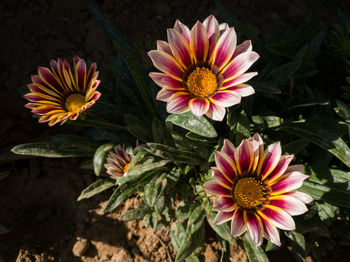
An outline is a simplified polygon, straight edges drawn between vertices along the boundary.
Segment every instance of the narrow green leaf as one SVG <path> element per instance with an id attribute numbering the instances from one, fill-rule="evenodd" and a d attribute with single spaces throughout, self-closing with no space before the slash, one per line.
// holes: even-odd
<path id="1" fill-rule="evenodd" d="M 187 202 L 181 202 L 177 208 L 175 214 L 176 214 L 176 218 L 179 219 L 183 220 L 183 221 L 189 218 L 189 217 L 193 211 L 196 205 L 193 203 L 189 201 L 185 201 Z"/>
<path id="2" fill-rule="evenodd" d="M 339 213 L 339 208 L 336 207 L 327 203 L 321 203 L 317 205 L 319 218 L 323 221 L 325 222 L 335 218 Z"/>
<path id="3" fill-rule="evenodd" d="M 285 234 L 290 240 L 292 247 L 293 254 L 297 262 L 302 262 L 306 261 L 305 239 L 303 235 L 301 233 L 294 231 L 288 231 L 290 232 L 285 232 Z"/>
<path id="4" fill-rule="evenodd" d="M 78 201 L 89 198 L 98 194 L 116 185 L 115 181 L 111 179 L 100 179 L 91 184 L 85 189 L 83 190 L 77 200 Z"/>
<path id="5" fill-rule="evenodd" d="M 205 137 L 214 138 L 212 137 L 217 137 L 217 133 L 215 129 L 204 116 L 199 118 L 194 115 L 190 111 L 182 114 L 175 114 L 169 115 L 166 121 L 174 124 L 199 135 Z"/>
<path id="6" fill-rule="evenodd" d="M 326 167 L 322 166 L 308 166 L 306 169 L 306 173 L 310 175 L 308 181 L 314 182 L 318 184 L 329 186 L 331 188 L 337 188 L 341 190 L 350 190 L 350 172 L 343 171 L 338 169 L 330 169 Z"/>
<path id="7" fill-rule="evenodd" d="M 255 246 L 255 245 L 246 232 L 243 237 L 243 241 L 246 253 L 250 262 L 268 262 L 269 260 L 264 251 L 261 247 Z"/>
<path id="8" fill-rule="evenodd" d="M 316 200 L 321 200 L 329 203 L 334 205 L 343 207 L 350 208 L 350 192 L 347 190 L 341 190 L 338 188 L 331 188 L 330 186 L 326 186 L 307 181 L 304 181 L 303 185 L 302 186 L 299 190 L 308 194 Z"/>
<path id="9" fill-rule="evenodd" d="M 186 232 L 182 224 L 177 221 L 175 221 L 172 225 L 170 231 L 170 235 L 171 241 L 174 247 L 177 251 L 179 250 L 181 246 L 184 242 L 186 238 Z"/>
<path id="10" fill-rule="evenodd" d="M 154 177 L 144 188 L 144 199 L 147 204 L 151 207 L 153 207 L 159 195 L 161 189 L 162 181 L 166 178 L 166 174 L 165 173 L 158 177 Z"/>
<path id="11" fill-rule="evenodd" d="M 197 157 L 193 152 L 177 149 L 171 147 L 156 143 L 147 143 L 144 149 L 146 151 L 150 153 L 155 156 L 172 161 L 179 163 L 185 163 L 195 165 L 200 163 L 200 161 Z"/>
<path id="12" fill-rule="evenodd" d="M 114 145 L 110 143 L 102 145 L 96 150 L 96 151 L 93 158 L 94 171 L 96 176 L 99 176 L 104 166 L 104 164 L 106 160 L 106 156 L 108 152 L 112 149 Z"/>
<path id="13" fill-rule="evenodd" d="M 234 240 L 231 234 L 231 232 L 230 228 L 227 223 L 222 224 L 220 225 L 216 225 L 215 226 L 214 221 L 216 214 L 217 213 L 211 213 L 210 216 L 208 212 L 207 215 L 208 213 L 208 219 L 207 219 L 209 224 L 219 236 L 227 241 L 231 244 L 234 244 Z"/>
<path id="14" fill-rule="evenodd" d="M 138 209 L 129 210 L 122 215 L 122 220 L 125 221 L 138 220 L 144 218 L 144 217 L 149 211 L 150 210 L 148 206 L 141 202 L 137 208 Z"/>

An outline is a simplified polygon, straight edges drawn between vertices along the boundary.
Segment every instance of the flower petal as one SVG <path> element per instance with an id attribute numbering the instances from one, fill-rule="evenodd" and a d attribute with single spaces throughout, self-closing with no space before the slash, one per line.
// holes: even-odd
<path id="1" fill-rule="evenodd" d="M 190 42 L 190 32 L 189 28 L 178 20 L 176 20 L 174 27 L 174 29 L 178 31 L 178 32 L 182 34 L 182 35 L 186 40 L 189 44 Z"/>
<path id="2" fill-rule="evenodd" d="M 212 103 L 211 102 L 208 112 L 206 114 L 207 117 L 216 121 L 222 121 L 226 113 L 226 111 L 224 107 L 219 106 Z"/>
<path id="3" fill-rule="evenodd" d="M 209 46 L 209 42 L 208 38 L 207 31 L 201 22 L 198 21 L 192 29 L 190 35 L 190 44 L 191 48 L 194 53 L 194 58 L 196 62 L 201 61 L 205 61 L 207 57 L 208 53 Z"/>
<path id="4" fill-rule="evenodd" d="M 173 29 L 168 29 L 167 34 L 169 45 L 174 56 L 183 67 L 186 68 L 192 62 L 190 50 L 190 47 L 188 43 L 184 37 L 177 31 Z"/>
<path id="5" fill-rule="evenodd" d="M 233 187 L 232 182 L 231 182 L 222 174 L 218 168 L 214 167 L 211 168 L 211 169 L 213 173 L 213 178 L 215 178 L 218 182 L 219 183 L 226 188 L 230 190 L 232 190 Z"/>
<path id="6" fill-rule="evenodd" d="M 180 81 L 182 81 L 181 77 L 183 72 L 181 67 L 178 63 L 173 57 L 163 51 L 153 50 L 149 52 L 148 53 L 155 67 L 161 71 L 176 79 Z"/>
<path id="7" fill-rule="evenodd" d="M 225 212 L 221 211 L 219 211 L 215 218 L 214 223 L 216 225 L 220 225 L 232 219 L 234 212 L 234 211 Z"/>
<path id="8" fill-rule="evenodd" d="M 221 150 L 221 151 L 227 155 L 232 159 L 235 159 L 236 149 L 234 145 L 227 139 L 224 139 L 224 144 Z"/>
<path id="9" fill-rule="evenodd" d="M 281 149 L 280 142 L 276 142 L 272 144 L 265 150 L 264 157 L 264 159 L 262 165 L 260 169 L 258 169 L 258 172 L 261 176 L 263 178 L 267 177 L 274 169 L 277 165 L 281 157 Z"/>
<path id="10" fill-rule="evenodd" d="M 300 215 L 304 213 L 308 210 L 306 206 L 302 201 L 295 198 L 291 196 L 285 195 L 280 195 L 276 196 L 271 196 L 269 205 L 276 206 L 286 211 L 291 215 L 293 216 L 298 215 Z"/>
<path id="11" fill-rule="evenodd" d="M 240 84 L 238 85 L 226 88 L 225 89 L 225 90 L 233 92 L 237 94 L 242 97 L 244 97 L 252 95 L 256 92 L 255 91 L 250 85 L 242 84 Z"/>
<path id="12" fill-rule="evenodd" d="M 237 172 L 236 167 L 234 162 L 229 156 L 224 153 L 217 151 L 215 153 L 215 161 L 217 166 L 220 171 L 225 177 L 228 181 L 229 180 L 232 184 L 235 176 L 236 176 Z"/>
<path id="13" fill-rule="evenodd" d="M 231 227 L 231 235 L 234 236 L 239 236 L 245 232 L 247 227 L 247 226 L 244 219 L 244 214 L 245 212 L 238 208 L 239 209 L 236 209 L 232 218 Z"/>
<path id="14" fill-rule="evenodd" d="M 250 73 L 245 73 L 230 80 L 228 80 L 223 83 L 222 88 L 225 89 L 232 86 L 236 86 L 246 82 L 258 74 L 257 72 L 248 72 Z"/>
<path id="15" fill-rule="evenodd" d="M 170 97 L 177 92 L 176 90 L 172 90 L 164 88 L 162 88 L 158 93 L 156 97 L 156 99 L 161 101 L 168 102 Z"/>
<path id="16" fill-rule="evenodd" d="M 213 51 L 212 55 L 210 59 L 210 63 L 216 65 L 219 69 L 220 71 L 229 62 L 233 54 L 236 47 L 237 39 L 236 33 L 233 27 L 227 29 L 220 37 Z"/>
<path id="17" fill-rule="evenodd" d="M 209 42 L 209 53 L 210 55 L 215 46 L 220 36 L 219 30 L 219 26 L 218 22 L 214 16 L 212 15 L 211 15 L 205 19 L 203 23 L 204 27 L 208 30 L 207 31 Z"/>
<path id="18" fill-rule="evenodd" d="M 239 45 L 237 45 L 237 46 L 232 57 L 236 57 L 241 54 L 247 52 L 252 51 L 252 47 L 251 40 L 247 40 L 245 41 Z"/>
<path id="19" fill-rule="evenodd" d="M 286 193 L 283 195 L 288 195 L 300 200 L 307 204 L 312 202 L 313 200 L 313 198 L 307 194 L 299 191 L 291 191 Z"/>
<path id="20" fill-rule="evenodd" d="M 234 201 L 232 197 L 222 197 L 220 196 L 214 201 L 213 208 L 217 210 L 224 211 L 233 211 L 235 208 L 236 210 L 237 205 Z"/>
<path id="21" fill-rule="evenodd" d="M 214 180 L 211 180 L 204 183 L 203 188 L 210 194 L 216 195 L 219 196 L 232 197 L 232 192 L 226 188 L 222 186 Z"/>
<path id="22" fill-rule="evenodd" d="M 235 156 L 235 161 L 238 173 L 240 174 L 244 174 L 248 171 L 249 171 L 252 166 L 254 162 L 254 152 L 250 142 L 246 139 L 245 138 L 237 148 Z"/>
<path id="23" fill-rule="evenodd" d="M 278 207 L 273 206 L 269 205 L 265 205 L 265 208 L 261 211 L 257 211 L 260 216 L 273 224 L 277 227 L 284 230 L 295 230 L 295 225 L 294 221 L 290 215 L 285 211 Z"/>
<path id="24" fill-rule="evenodd" d="M 296 171 L 294 171 L 294 172 L 283 175 L 275 182 L 271 185 L 272 195 L 276 195 L 288 192 L 292 190 L 294 190 L 302 186 L 303 181 L 307 178 L 309 177 L 309 176 Z"/>
<path id="25" fill-rule="evenodd" d="M 279 233 L 275 225 L 274 225 L 270 222 L 262 217 L 260 217 L 263 225 L 264 233 L 265 238 L 267 239 L 278 246 L 281 246 L 280 239 Z"/>
<path id="26" fill-rule="evenodd" d="M 208 111 L 210 106 L 210 102 L 206 99 L 200 99 L 194 98 L 189 101 L 189 105 L 190 109 L 195 116 L 199 117 L 203 115 Z"/>
<path id="27" fill-rule="evenodd" d="M 303 173 L 304 171 L 304 165 L 300 164 L 296 164 L 298 165 L 293 165 L 289 166 L 285 172 L 286 173 L 290 173 L 294 171 L 297 171 Z"/>
<path id="28" fill-rule="evenodd" d="M 280 176 L 284 174 L 287 169 L 289 164 L 292 160 L 294 156 L 295 155 L 285 155 L 281 157 L 277 165 L 271 173 L 266 178 L 263 178 L 267 184 L 271 184 L 273 181 L 277 180 Z"/>
<path id="29" fill-rule="evenodd" d="M 212 97 L 209 98 L 211 102 L 215 104 L 216 105 L 223 107 L 230 107 L 241 102 L 241 96 L 235 92 L 234 91 L 230 91 L 222 90 L 224 91 L 220 91 Z"/>
<path id="30" fill-rule="evenodd" d="M 259 56 L 256 52 L 252 51 L 250 52 L 246 52 L 241 54 L 236 57 L 223 69 L 222 73 L 224 78 L 224 82 L 226 82 L 239 76 L 246 72 L 251 66 L 259 57 Z"/>
<path id="31" fill-rule="evenodd" d="M 167 112 L 169 113 L 176 114 L 180 114 L 189 111 L 188 103 L 190 99 L 189 95 L 187 93 L 183 92 L 178 92 L 169 98 L 167 105 Z"/>
<path id="32" fill-rule="evenodd" d="M 262 244 L 263 240 L 263 226 L 260 217 L 256 215 L 253 213 L 247 213 L 246 211 L 245 216 L 245 218 L 247 226 L 248 232 L 251 238 L 255 244 L 256 246 L 260 246 Z"/>
<path id="33" fill-rule="evenodd" d="M 159 86 L 163 88 L 175 90 L 185 90 L 183 86 L 183 85 L 182 81 L 175 80 L 175 79 L 165 74 L 156 72 L 150 72 L 149 75 L 155 83 Z"/>
<path id="34" fill-rule="evenodd" d="M 157 49 L 158 51 L 162 51 L 169 54 L 169 55 L 173 56 L 173 54 L 169 45 L 166 41 L 158 40 L 157 41 Z"/>
<path id="35" fill-rule="evenodd" d="M 254 161 L 253 165 L 251 169 L 251 172 L 254 173 L 257 168 L 262 165 L 263 161 L 264 151 L 264 146 L 263 141 L 259 134 L 255 132 L 254 136 L 248 139 L 251 142 L 254 153 Z"/>

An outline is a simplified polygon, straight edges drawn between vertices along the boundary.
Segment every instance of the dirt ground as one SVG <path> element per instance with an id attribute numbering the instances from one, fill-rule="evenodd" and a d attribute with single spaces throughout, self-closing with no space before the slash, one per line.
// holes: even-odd
<path id="1" fill-rule="evenodd" d="M 88 10 L 88 1 L 80 0 L 71 1 L 16 0 L 0 2 L 0 38 L 0 78 L 1 82 L 0 95 L 0 171 L 9 171 L 10 175 L 0 181 L 0 224 L 5 225 L 10 231 L 6 234 L 0 236 L 0 262 L 64 261 L 174 261 L 175 253 L 170 241 L 169 231 L 165 229 L 154 234 L 150 228 L 145 229 L 142 222 L 122 222 L 120 218 L 122 213 L 137 204 L 138 198 L 130 199 L 112 213 L 103 215 L 102 210 L 111 192 L 80 202 L 75 201 L 81 191 L 94 180 L 93 172 L 78 168 L 83 159 L 60 159 L 56 160 L 39 158 L 11 161 L 9 150 L 14 145 L 60 133 L 77 133 L 79 129 L 68 127 L 55 127 L 49 128 L 44 124 L 39 124 L 23 106 L 26 101 L 17 93 L 17 88 L 30 82 L 30 75 L 37 73 L 37 65 L 48 66 L 50 59 L 60 57 L 71 59 L 75 54 L 100 64 L 115 54 L 111 42 L 105 33 L 95 22 Z M 166 28 L 173 26 L 175 20 L 179 19 L 190 26 L 198 19 L 202 20 L 210 14 L 216 14 L 213 1 L 201 0 L 160 1 L 124 0 L 125 1 L 100 0 L 95 3 L 128 40 L 138 46 L 143 46 L 148 42 L 166 38 Z M 275 22 L 281 15 L 297 20 L 301 14 L 297 8 L 286 1 L 250 1 L 229 0 L 220 2 L 239 18 L 254 25 L 261 31 L 269 31 L 276 27 Z M 220 244 L 213 238 L 208 238 L 205 249 L 205 262 L 218 261 L 220 254 Z M 247 257 L 239 246 L 231 246 L 232 261 L 247 261 Z M 147 50 L 140 49 L 140 55 L 144 57 Z M 286 261 L 294 261 L 287 254 Z"/>

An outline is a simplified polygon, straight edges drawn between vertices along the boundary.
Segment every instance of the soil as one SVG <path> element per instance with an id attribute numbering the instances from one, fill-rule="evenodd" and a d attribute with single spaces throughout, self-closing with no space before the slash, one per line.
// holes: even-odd
<path id="1" fill-rule="evenodd" d="M 61 57 L 71 59 L 75 54 L 101 64 L 115 54 L 110 39 L 96 23 L 88 10 L 88 1 L 80 0 L 70 1 L 16 0 L 0 2 L 1 17 L 0 70 L 0 113 L 0 172 L 8 171 L 9 175 L 0 181 L 0 224 L 8 228 L 9 232 L 0 236 L 0 262 L 60 261 L 174 261 L 175 253 L 170 241 L 168 228 L 154 234 L 150 228 L 145 228 L 142 221 L 121 222 L 121 214 L 139 203 L 137 198 L 129 199 L 114 212 L 103 215 L 102 210 L 111 192 L 107 192 L 91 199 L 78 202 L 76 200 L 81 191 L 94 180 L 93 171 L 79 169 L 82 159 L 47 159 L 41 158 L 21 159 L 10 154 L 9 149 L 14 145 L 60 133 L 77 133 L 79 129 L 66 126 L 49 128 L 46 124 L 39 124 L 23 106 L 27 102 L 17 93 L 17 88 L 29 83 L 31 74 L 36 74 L 38 65 L 47 66 L 51 58 Z M 176 18 L 191 26 L 198 19 L 202 20 L 210 14 L 216 14 L 213 1 L 203 0 L 153 1 L 131 0 L 118 1 L 100 0 L 94 3 L 132 44 L 139 47 L 140 57 L 146 57 L 144 47 L 158 39 L 166 39 L 166 28 L 172 27 Z M 269 31 L 276 28 L 275 20 L 282 15 L 298 21 L 301 15 L 300 10 L 286 1 L 270 1 L 262 3 L 254 1 L 225 0 L 220 2 L 232 13 L 245 22 L 251 23 L 260 31 Z M 221 245 L 213 238 L 208 238 L 204 249 L 205 261 L 219 261 Z M 237 244 L 231 247 L 232 261 L 248 261 L 245 253 Z"/>

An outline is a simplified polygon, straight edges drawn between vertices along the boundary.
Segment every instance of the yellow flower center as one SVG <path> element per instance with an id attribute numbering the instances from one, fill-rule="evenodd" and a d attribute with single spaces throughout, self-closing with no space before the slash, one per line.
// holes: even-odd
<path id="1" fill-rule="evenodd" d="M 235 187 L 234 192 L 234 196 L 235 200 L 239 207 L 246 209 L 254 209 L 259 208 L 259 207 L 266 199 L 265 195 L 266 193 L 266 189 L 263 183 L 263 182 L 257 180 L 251 177 L 247 177 L 249 178 L 243 178 L 239 180 L 238 181 Z"/>
<path id="2" fill-rule="evenodd" d="M 188 91 L 196 97 L 203 98 L 205 98 L 211 96 L 216 90 L 218 85 L 216 76 L 210 69 L 203 67 L 201 68 L 197 67 L 196 69 L 192 71 L 188 77 L 187 81 L 187 85 Z"/>
<path id="3" fill-rule="evenodd" d="M 127 172 L 130 165 L 130 163 L 128 163 L 124 166 L 123 170 L 123 174 L 125 174 Z"/>
<path id="4" fill-rule="evenodd" d="M 65 106 L 67 111 L 74 113 L 79 113 L 81 108 L 86 104 L 85 98 L 83 95 L 79 94 L 72 94 L 66 99 Z"/>

